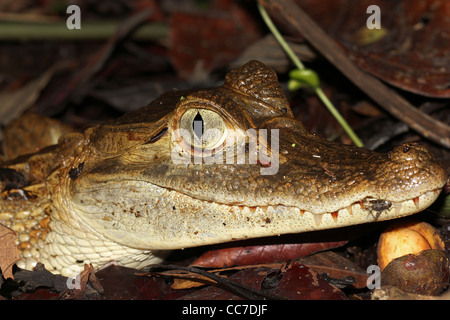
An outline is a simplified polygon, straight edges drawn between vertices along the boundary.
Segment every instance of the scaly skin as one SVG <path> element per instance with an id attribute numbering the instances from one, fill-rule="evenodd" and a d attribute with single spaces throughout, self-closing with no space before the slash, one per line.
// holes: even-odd
<path id="1" fill-rule="evenodd" d="M 45 168 L 46 178 L 43 182 L 50 192 L 39 199 L 48 199 L 45 203 L 35 205 L 43 222 L 49 216 L 49 225 L 36 223 L 30 228 L 23 227 L 21 234 L 43 232 L 39 239 L 20 242 L 18 247 L 29 247 L 19 266 L 30 268 L 37 261 L 43 262 L 48 270 L 68 275 L 79 271 L 86 262 L 99 267 L 113 260 L 122 265 L 139 268 L 149 263 L 160 262 L 170 250 L 249 238 L 334 228 L 406 216 L 423 210 L 436 199 L 447 178 L 446 172 L 427 149 L 417 144 L 401 145 L 385 155 L 360 148 L 336 144 L 307 133 L 301 124 L 295 120 L 274 72 L 259 62 L 253 61 L 228 73 L 224 86 L 192 92 L 173 92 L 164 95 L 146 107 L 106 124 L 90 128 L 82 133 L 66 134 L 51 152 L 52 169 Z M 200 150 L 191 147 L 177 129 L 188 129 L 192 122 L 179 120 L 192 109 L 211 110 L 202 116 L 203 126 L 225 122 L 224 135 L 243 138 L 239 144 L 245 151 L 245 164 L 239 164 L 235 155 L 225 148 L 225 163 L 177 163 L 172 155 L 189 155 Z M 278 130 L 279 148 L 263 137 L 257 138 L 258 146 L 267 148 L 272 158 L 249 163 L 249 154 L 256 151 L 249 146 L 252 136 L 243 134 L 250 129 Z M 0 203 L 0 210 L 11 214 L 5 223 L 11 226 L 18 222 L 17 199 Z M 31 176 L 19 163 L 6 164 L 26 176 Z M 214 145 L 215 153 L 225 144 Z M 271 170 L 273 174 L 262 174 L 262 170 Z M 28 163 L 33 157 L 21 161 Z"/>

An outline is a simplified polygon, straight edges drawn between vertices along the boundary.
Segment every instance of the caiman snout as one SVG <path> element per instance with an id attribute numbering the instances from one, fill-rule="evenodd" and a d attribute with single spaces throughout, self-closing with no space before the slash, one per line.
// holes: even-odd
<path id="1" fill-rule="evenodd" d="M 391 175 L 391 189 L 397 189 L 401 187 L 406 192 L 412 190 L 426 192 L 442 188 L 443 181 L 447 180 L 447 174 L 444 168 L 435 157 L 425 146 L 415 143 L 407 143 L 396 147 L 389 153 L 390 162 L 385 164 L 390 168 L 385 168 Z"/>

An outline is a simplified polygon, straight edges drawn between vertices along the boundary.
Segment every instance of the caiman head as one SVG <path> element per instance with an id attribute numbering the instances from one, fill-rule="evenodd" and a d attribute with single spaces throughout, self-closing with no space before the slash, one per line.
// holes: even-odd
<path id="1" fill-rule="evenodd" d="M 222 87 L 189 92 L 176 91 L 164 95 L 144 108 L 126 115 L 112 122 L 86 130 L 71 164 L 61 171 L 60 194 L 55 205 L 62 219 L 76 219 L 78 223 L 112 241 L 128 247 L 146 250 L 167 250 L 225 242 L 234 240 L 334 228 L 401 217 L 424 210 L 436 199 L 447 178 L 445 170 L 425 147 L 411 143 L 399 146 L 384 154 L 331 142 L 309 133 L 294 117 L 274 71 L 256 60 L 229 72 Z"/>

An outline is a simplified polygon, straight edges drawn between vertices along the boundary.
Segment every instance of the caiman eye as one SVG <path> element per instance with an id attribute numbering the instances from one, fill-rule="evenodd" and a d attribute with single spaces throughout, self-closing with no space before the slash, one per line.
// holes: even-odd
<path id="1" fill-rule="evenodd" d="M 188 109 L 181 117 L 179 121 L 179 129 L 181 129 L 181 135 L 183 136 L 183 140 L 189 142 L 194 148 L 208 149 L 212 149 L 222 144 L 225 139 L 227 128 L 225 123 L 220 114 L 213 111 L 205 109 Z"/>

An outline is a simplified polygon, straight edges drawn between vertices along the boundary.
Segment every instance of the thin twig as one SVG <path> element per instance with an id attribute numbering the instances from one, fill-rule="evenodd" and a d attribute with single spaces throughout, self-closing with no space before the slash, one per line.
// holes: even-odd
<path id="1" fill-rule="evenodd" d="M 212 273 L 202 269 L 194 267 L 167 264 L 154 264 L 156 265 L 151 265 L 146 268 L 148 270 L 156 269 L 177 270 L 181 270 L 199 274 L 203 276 L 213 280 L 217 282 L 218 286 L 232 293 L 247 299 L 254 300 L 264 299 L 265 300 L 284 300 L 285 298 L 259 290 L 243 285 L 228 279 L 224 278 Z"/>

